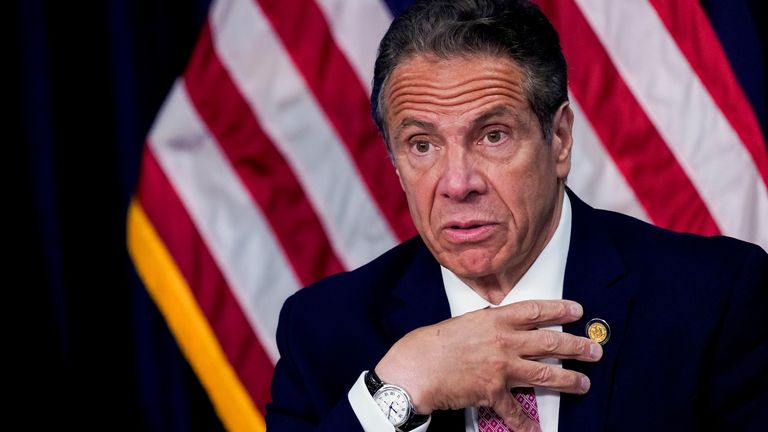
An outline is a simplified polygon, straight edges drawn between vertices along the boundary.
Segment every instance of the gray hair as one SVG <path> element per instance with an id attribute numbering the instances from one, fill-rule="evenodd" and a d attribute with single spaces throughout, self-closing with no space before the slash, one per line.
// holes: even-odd
<path id="1" fill-rule="evenodd" d="M 559 106 L 568 99 L 567 88 L 567 67 L 555 29 L 536 5 L 524 0 L 418 0 L 394 21 L 380 43 L 375 66 L 371 98 L 372 114 L 391 155 L 391 149 L 385 123 L 386 107 L 382 93 L 386 90 L 391 74 L 401 62 L 418 55 L 432 55 L 446 59 L 464 55 L 481 54 L 507 57 L 522 69 L 523 77 L 523 89 L 528 101 L 540 124 L 545 141 L 551 143 L 553 118 Z"/>

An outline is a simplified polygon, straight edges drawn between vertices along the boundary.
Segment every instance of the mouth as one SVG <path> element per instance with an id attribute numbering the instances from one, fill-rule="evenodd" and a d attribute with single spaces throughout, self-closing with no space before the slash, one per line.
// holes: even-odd
<path id="1" fill-rule="evenodd" d="M 450 229 L 472 229 L 487 225 L 487 223 L 468 223 L 466 224 L 454 224 L 447 227 Z"/>
<path id="2" fill-rule="evenodd" d="M 484 240 L 492 234 L 498 226 L 497 223 L 485 221 L 468 221 L 460 222 L 455 220 L 444 225 L 442 229 L 445 238 L 452 243 L 463 243 L 478 242 Z"/>

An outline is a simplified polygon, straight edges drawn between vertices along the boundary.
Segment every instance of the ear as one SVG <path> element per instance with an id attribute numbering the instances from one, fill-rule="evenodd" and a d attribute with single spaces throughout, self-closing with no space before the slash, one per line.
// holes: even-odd
<path id="1" fill-rule="evenodd" d="M 405 189 L 403 181 L 399 171 L 399 169 L 395 168 L 396 173 L 402 190 L 405 191 Z"/>
<path id="2" fill-rule="evenodd" d="M 574 115 L 570 107 L 570 103 L 567 101 L 560 106 L 553 119 L 552 149 L 557 175 L 561 179 L 566 179 L 569 173 L 571 165 L 571 154 L 573 141 L 572 132 L 572 128 Z"/>

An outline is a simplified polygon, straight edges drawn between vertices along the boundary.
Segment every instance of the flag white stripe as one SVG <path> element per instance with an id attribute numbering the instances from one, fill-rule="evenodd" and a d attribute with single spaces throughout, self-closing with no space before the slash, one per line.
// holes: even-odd
<path id="1" fill-rule="evenodd" d="M 598 207 L 620 212 L 650 222 L 650 218 L 642 206 L 631 188 L 600 140 L 572 94 L 570 94 L 571 106 L 574 112 L 572 163 L 570 174 L 568 178 L 568 185 L 586 202 Z"/>
<path id="2" fill-rule="evenodd" d="M 631 0 L 616 2 L 597 0 L 575 0 L 606 49 L 621 75 L 697 189 L 723 234 L 755 242 L 768 249 L 768 191 L 751 156 L 688 62 L 650 3 L 644 0 Z"/>
<path id="3" fill-rule="evenodd" d="M 275 336 L 280 304 L 301 286 L 283 254 L 265 218 L 253 201 L 226 156 L 202 122 L 190 101 L 184 86 L 178 81 L 169 96 L 149 136 L 149 144 L 162 168 L 186 209 L 253 329 L 272 361 L 276 362 L 279 356 L 275 341 Z"/>
<path id="4" fill-rule="evenodd" d="M 366 92 L 370 93 L 373 77 L 373 71 L 379 43 L 386 32 L 392 20 L 392 16 L 382 0 L 316 0 L 328 23 L 337 45 L 345 55 L 360 79 Z"/>
<path id="5" fill-rule="evenodd" d="M 241 93 L 250 106 L 264 130 L 292 167 L 325 229 L 333 248 L 346 268 L 356 268 L 394 246 L 397 242 L 386 221 L 376 206 L 344 145 L 310 91 L 260 9 L 253 0 L 217 1 L 211 13 L 211 23 L 214 45 L 224 65 L 228 69 Z"/>

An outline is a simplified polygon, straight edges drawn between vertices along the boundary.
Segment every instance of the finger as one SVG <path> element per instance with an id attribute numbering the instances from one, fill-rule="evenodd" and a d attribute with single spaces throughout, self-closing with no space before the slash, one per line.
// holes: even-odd
<path id="1" fill-rule="evenodd" d="M 529 418 L 520 405 L 511 394 L 507 393 L 507 397 L 502 398 L 493 408 L 502 419 L 509 429 L 513 431 L 537 432 L 540 431 L 539 424 Z"/>
<path id="2" fill-rule="evenodd" d="M 524 358 L 533 359 L 548 358 L 571 359 L 589 362 L 598 361 L 602 356 L 603 350 L 600 344 L 594 342 L 588 338 L 573 335 L 557 331 L 547 330 L 533 330 L 522 332 L 517 332 L 509 335 L 510 338 L 517 339 L 516 343 L 510 343 L 509 346 L 514 346 L 517 354 Z"/>
<path id="3" fill-rule="evenodd" d="M 515 327 L 515 329 L 525 330 L 567 323 L 578 320 L 583 315 L 583 309 L 580 304 L 567 300 L 528 300 L 509 304 L 495 309 L 495 310 L 505 314 L 505 319 Z"/>
<path id="4" fill-rule="evenodd" d="M 563 368 L 558 365 L 552 365 L 540 362 L 529 360 L 522 360 L 517 363 L 515 373 L 510 375 L 523 382 L 515 382 L 511 379 L 508 383 L 509 388 L 516 387 L 536 387 L 548 389 L 560 392 L 576 394 L 584 394 L 589 390 L 591 383 L 588 377 L 584 374 Z"/>

